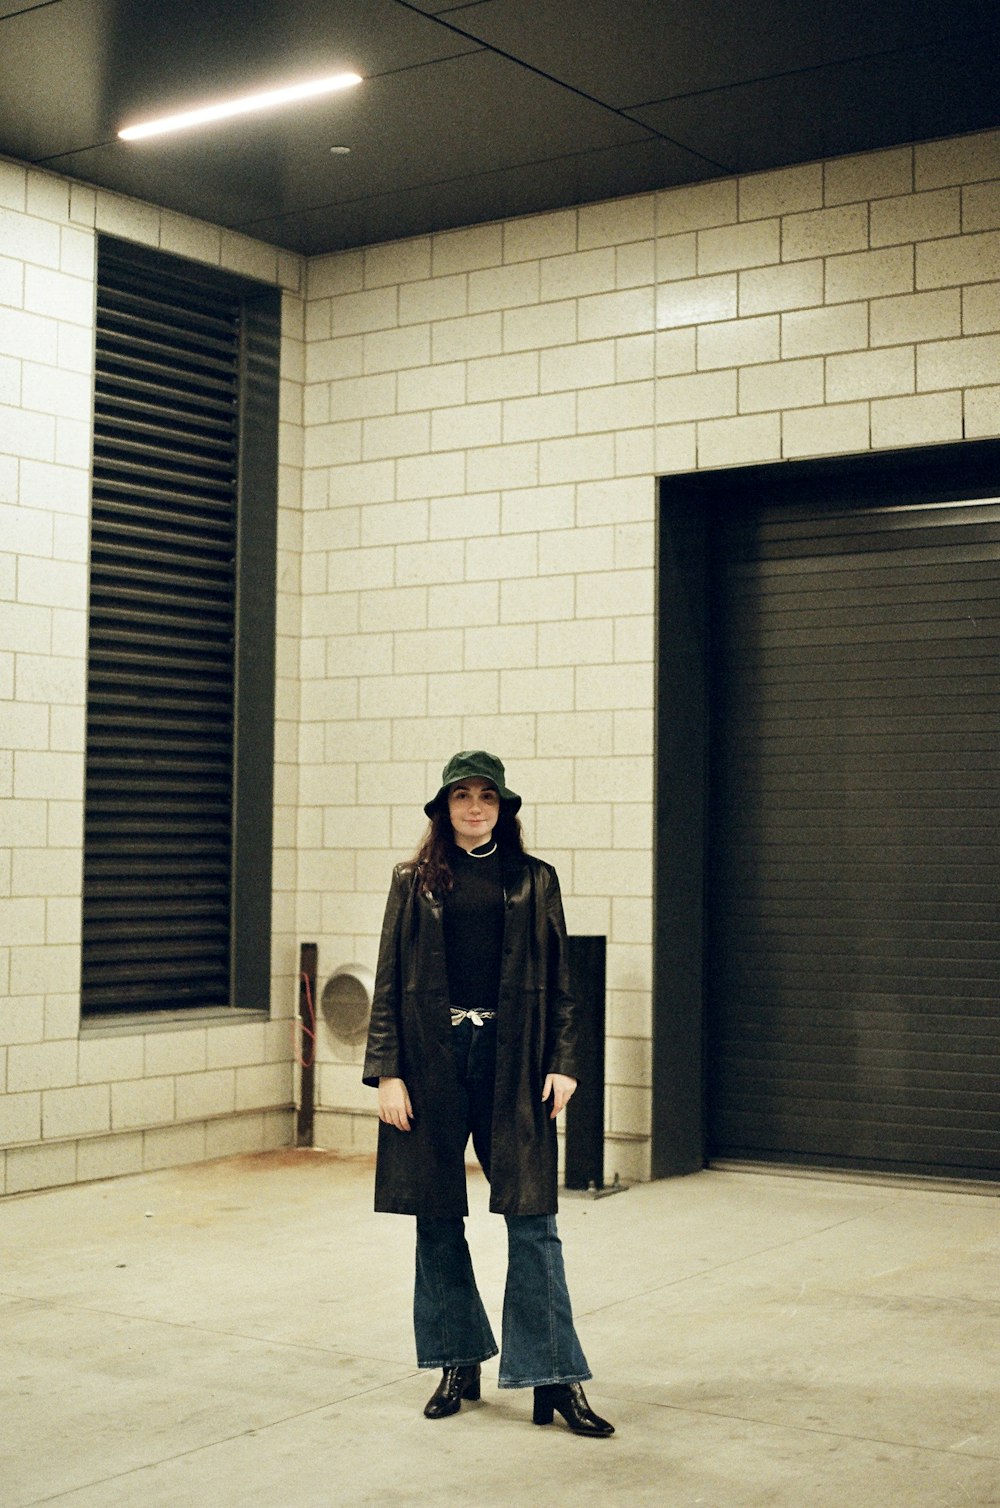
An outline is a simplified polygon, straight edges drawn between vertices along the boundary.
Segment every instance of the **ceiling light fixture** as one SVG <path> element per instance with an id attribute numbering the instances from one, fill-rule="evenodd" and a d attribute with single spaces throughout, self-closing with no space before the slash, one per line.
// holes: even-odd
<path id="1" fill-rule="evenodd" d="M 352 72 L 345 72 L 193 109 L 124 128 L 117 133 L 122 140 L 132 141 L 213 122 L 226 118 L 267 109 L 352 87 L 362 82 L 362 77 Z"/>

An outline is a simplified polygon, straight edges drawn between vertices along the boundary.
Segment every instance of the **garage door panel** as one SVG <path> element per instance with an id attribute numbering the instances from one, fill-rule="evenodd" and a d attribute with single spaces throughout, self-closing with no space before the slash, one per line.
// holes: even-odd
<path id="1" fill-rule="evenodd" d="M 993 497 L 914 507 L 900 502 L 719 506 L 713 522 L 707 962 L 709 1144 L 712 1155 L 1000 1176 L 1000 502 Z"/>

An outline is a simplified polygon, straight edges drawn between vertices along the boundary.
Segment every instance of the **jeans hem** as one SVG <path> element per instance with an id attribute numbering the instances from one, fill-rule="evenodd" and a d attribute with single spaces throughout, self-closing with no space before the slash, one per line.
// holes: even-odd
<path id="1" fill-rule="evenodd" d="M 593 1374 L 589 1369 L 584 1371 L 566 1375 L 556 1376 L 551 1375 L 523 1380 L 514 1380 L 502 1378 L 498 1379 L 498 1388 L 503 1389 L 520 1389 L 524 1388 L 567 1384 L 592 1380 Z"/>
<path id="2" fill-rule="evenodd" d="M 417 1364 L 420 1369 L 438 1369 L 476 1365 L 490 1360 L 499 1354 L 497 1347 L 472 1356 L 458 1358 L 452 1357 L 443 1357 L 438 1359 L 428 1360 L 418 1359 Z"/>

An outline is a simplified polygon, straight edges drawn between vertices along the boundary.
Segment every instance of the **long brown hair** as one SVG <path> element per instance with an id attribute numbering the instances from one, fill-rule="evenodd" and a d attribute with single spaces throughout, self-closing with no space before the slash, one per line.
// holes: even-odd
<path id="1" fill-rule="evenodd" d="M 410 863 L 420 876 L 420 888 L 426 894 L 446 894 L 453 888 L 454 880 L 451 859 L 455 844 L 446 796 L 435 807 L 422 841 Z M 498 819 L 492 835 L 501 849 L 520 854 L 525 852 L 522 826 L 520 820 L 508 802 L 501 801 Z"/>

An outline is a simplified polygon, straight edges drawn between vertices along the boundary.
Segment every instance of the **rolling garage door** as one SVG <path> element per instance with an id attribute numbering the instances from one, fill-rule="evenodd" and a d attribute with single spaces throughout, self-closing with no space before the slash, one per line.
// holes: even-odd
<path id="1" fill-rule="evenodd" d="M 709 1156 L 990 1179 L 1000 1176 L 1000 583 L 1000 501 L 905 506 L 735 506 L 718 508 L 712 530 L 711 749 L 706 956 Z"/>

